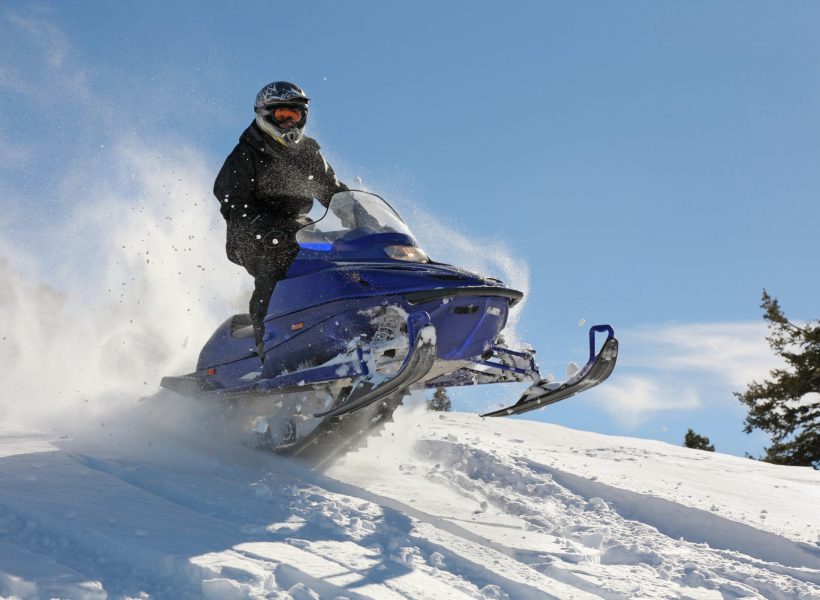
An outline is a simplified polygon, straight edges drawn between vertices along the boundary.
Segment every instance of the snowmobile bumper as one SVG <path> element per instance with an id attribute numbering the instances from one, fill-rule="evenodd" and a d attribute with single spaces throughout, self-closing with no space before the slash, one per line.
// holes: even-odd
<path id="1" fill-rule="evenodd" d="M 419 304 L 445 298 L 476 297 L 499 297 L 509 299 L 509 306 L 513 306 L 519 302 L 523 297 L 523 293 L 514 289 L 503 287 L 481 286 L 462 286 L 460 287 L 438 288 L 403 293 L 404 298 L 411 304 Z"/>

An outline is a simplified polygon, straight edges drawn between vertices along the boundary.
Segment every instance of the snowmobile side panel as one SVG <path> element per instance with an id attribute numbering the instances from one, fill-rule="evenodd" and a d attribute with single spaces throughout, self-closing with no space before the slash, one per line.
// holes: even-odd
<path id="1" fill-rule="evenodd" d="M 270 396 L 325 388 L 331 382 L 347 378 L 358 378 L 366 375 L 367 371 L 361 364 L 348 362 L 326 365 L 285 374 L 269 379 L 264 379 L 228 388 L 208 389 L 200 388 L 199 397 L 220 397 L 225 398 L 239 396 Z"/>
<path id="2" fill-rule="evenodd" d="M 308 364 L 322 364 L 345 351 L 352 339 L 369 339 L 375 332 L 374 318 L 390 306 L 407 313 L 427 312 L 436 328 L 438 358 L 445 360 L 469 360 L 486 352 L 506 324 L 510 303 L 507 297 L 499 295 L 484 295 L 481 288 L 471 295 L 458 294 L 459 288 L 449 288 L 454 292 L 420 304 L 409 304 L 402 293 L 362 297 L 346 297 L 283 316 L 266 319 L 264 379 L 273 379 L 283 370 L 296 371 Z M 219 374 L 220 383 L 229 388 L 233 385 Z"/>

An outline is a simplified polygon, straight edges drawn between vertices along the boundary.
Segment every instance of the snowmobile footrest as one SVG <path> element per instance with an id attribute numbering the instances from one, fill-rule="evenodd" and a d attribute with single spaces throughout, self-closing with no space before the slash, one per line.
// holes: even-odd
<path id="1" fill-rule="evenodd" d="M 162 378 L 161 383 L 161 387 L 168 389 L 183 396 L 190 397 L 197 397 L 203 393 L 210 392 L 220 389 L 218 386 L 209 386 L 194 374 L 180 376 L 167 376 Z"/>

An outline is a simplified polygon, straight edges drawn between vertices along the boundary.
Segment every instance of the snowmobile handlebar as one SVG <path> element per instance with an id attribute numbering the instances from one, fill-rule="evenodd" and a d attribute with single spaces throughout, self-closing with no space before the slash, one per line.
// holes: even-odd
<path id="1" fill-rule="evenodd" d="M 595 341 L 596 337 L 596 333 L 607 333 L 607 338 L 605 342 L 614 337 L 614 329 L 609 324 L 604 324 L 600 325 L 597 325 L 590 327 L 589 334 L 589 355 L 588 364 L 594 362 L 596 355 L 596 345 Z"/>

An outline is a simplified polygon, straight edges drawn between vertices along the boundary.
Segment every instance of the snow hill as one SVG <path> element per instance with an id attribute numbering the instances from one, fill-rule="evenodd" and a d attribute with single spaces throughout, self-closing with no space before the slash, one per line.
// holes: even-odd
<path id="1" fill-rule="evenodd" d="M 321 469 L 242 446 L 233 435 L 203 430 L 194 413 L 188 428 L 164 427 L 160 403 L 173 401 L 161 393 L 118 424 L 98 423 L 94 435 L 61 436 L 6 426 L 0 431 L 0 596 L 7 598 L 433 598 L 710 598 L 820 598 L 820 473 L 808 469 L 774 466 L 730 456 L 686 449 L 658 442 L 598 435 L 525 420 L 484 419 L 471 414 L 441 414 L 401 408 L 393 424 L 365 448 Z"/>

